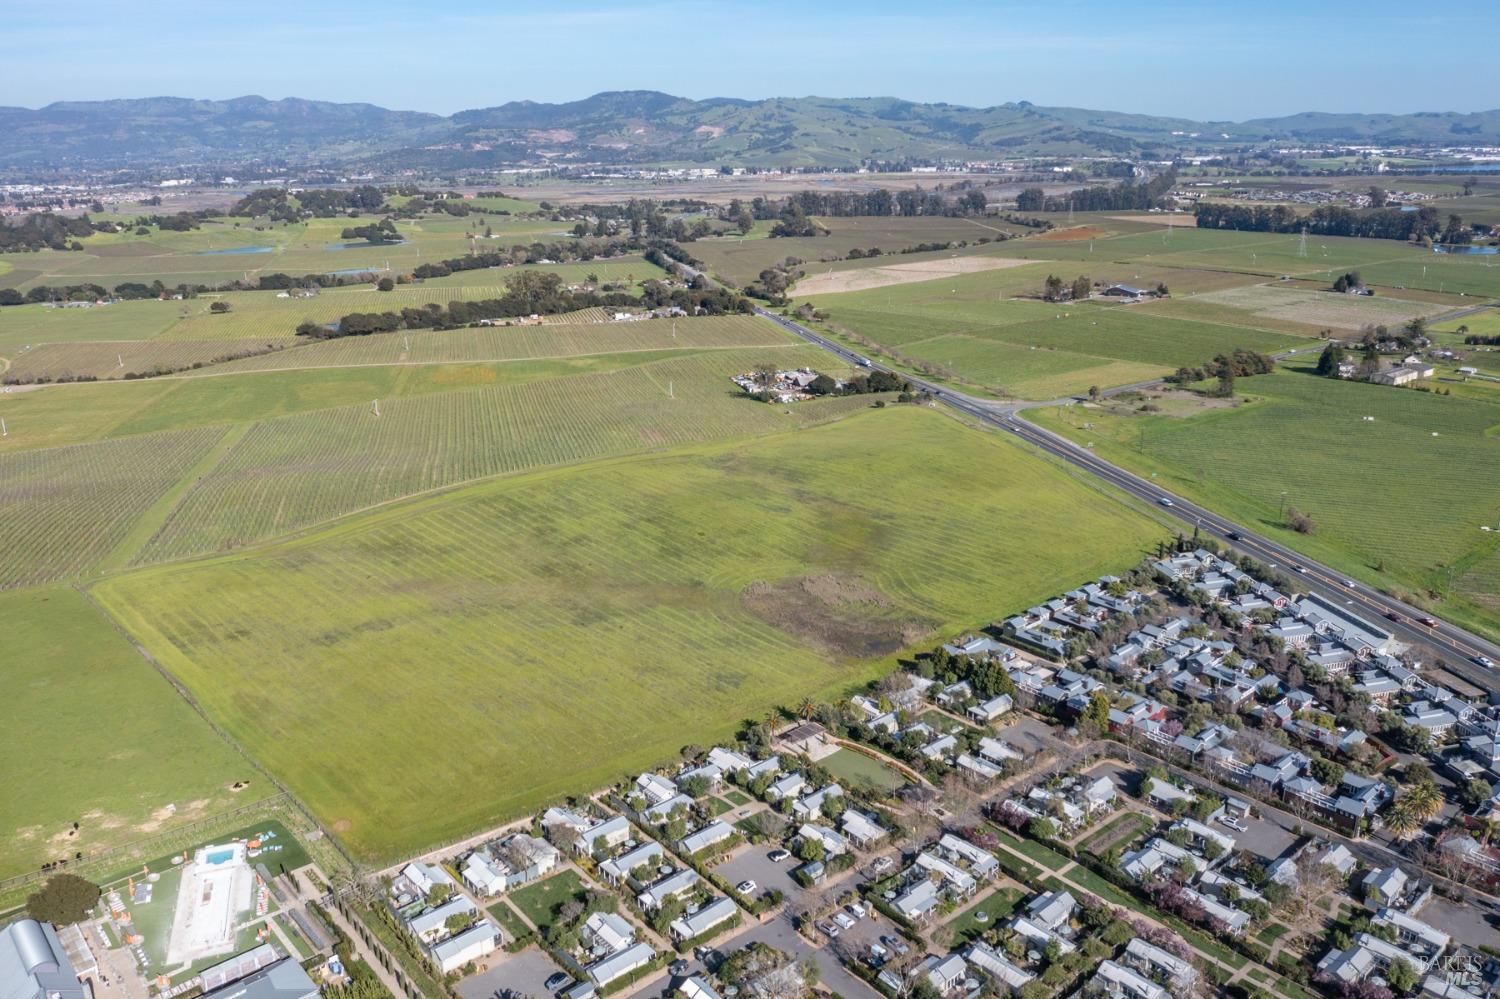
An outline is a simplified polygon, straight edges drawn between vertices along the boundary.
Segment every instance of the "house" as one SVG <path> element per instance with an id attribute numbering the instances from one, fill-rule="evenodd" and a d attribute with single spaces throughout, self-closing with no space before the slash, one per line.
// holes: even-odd
<path id="1" fill-rule="evenodd" d="M 923 756 L 930 760 L 938 760 L 957 747 L 957 738 L 951 734 L 946 734 L 934 739 L 922 747 L 920 751 Z"/>
<path id="2" fill-rule="evenodd" d="M 792 772 L 782 776 L 769 785 L 766 790 L 766 797 L 773 801 L 796 796 L 808 785 L 804 776 L 799 772 Z"/>
<path id="3" fill-rule="evenodd" d="M 691 809 L 695 800 L 688 795 L 679 793 L 669 799 L 653 804 L 641 811 L 640 816 L 643 821 L 651 823 L 663 823 L 680 811 Z"/>
<path id="4" fill-rule="evenodd" d="M 684 980 L 676 989 L 687 999 L 721 999 L 720 995 L 702 976 L 694 975 Z"/>
<path id="5" fill-rule="evenodd" d="M 1006 742 L 987 737 L 980 739 L 977 751 L 979 757 L 997 765 L 1003 765 L 1008 761 L 1022 759 L 1021 754 Z"/>
<path id="6" fill-rule="evenodd" d="M 1007 694 L 1002 694 L 970 707 L 967 711 L 968 716 L 978 722 L 985 723 L 993 722 L 997 718 L 1011 711 L 1013 707 L 1013 698 Z"/>
<path id="7" fill-rule="evenodd" d="M 870 849 L 888 836 L 888 831 L 872 817 L 855 809 L 851 808 L 845 810 L 841 817 L 841 830 L 846 838 L 861 849 Z"/>
<path id="8" fill-rule="evenodd" d="M 560 861 L 559 851 L 545 840 L 519 833 L 502 841 L 497 849 L 483 847 L 470 854 L 460 872 L 463 881 L 475 893 L 484 896 L 493 895 L 543 877 L 555 869 Z"/>
<path id="9" fill-rule="evenodd" d="M 80 981 L 55 928 L 50 924 L 23 917 L 0 930 L 0 995 L 7 999 L 91 999 L 91 988 Z"/>
<path id="10" fill-rule="evenodd" d="M 585 972 L 595 985 L 602 988 L 648 964 L 655 958 L 655 951 L 646 943 L 636 943 L 619 952 L 604 958 L 586 967 Z"/>
<path id="11" fill-rule="evenodd" d="M 478 910 L 474 903 L 466 896 L 460 894 L 452 897 L 443 904 L 425 909 L 407 918 L 406 923 L 408 930 L 424 944 L 431 944 L 447 935 L 447 921 L 454 916 L 477 916 Z"/>
<path id="12" fill-rule="evenodd" d="M 615 816 L 596 823 L 579 833 L 575 846 L 575 852 L 582 854 L 590 854 L 602 850 L 609 850 L 619 846 L 631 838 L 631 828 L 628 820 L 623 816 Z"/>
<path id="13" fill-rule="evenodd" d="M 802 755 L 810 755 L 827 743 L 827 733 L 823 726 L 811 721 L 798 724 L 781 735 L 780 739 L 792 752 Z"/>
<path id="14" fill-rule="evenodd" d="M 1068 891 L 1052 891 L 1037 896 L 1027 905 L 1027 915 L 1032 921 L 1048 930 L 1056 931 L 1070 919 L 1076 907 L 1076 902 Z"/>
<path id="15" fill-rule="evenodd" d="M 1141 300 L 1148 292 L 1127 284 L 1113 284 L 1100 293 L 1105 297 L 1122 298 L 1132 300 Z"/>
<path id="16" fill-rule="evenodd" d="M 937 884 L 927 878 L 921 878 L 909 884 L 892 902 L 893 907 L 907 920 L 914 923 L 919 922 L 927 917 L 935 910 L 942 900 Z"/>
<path id="17" fill-rule="evenodd" d="M 1459 720 L 1453 713 L 1424 699 L 1411 703 L 1402 718 L 1403 724 L 1425 730 L 1432 742 L 1436 743 L 1445 740 Z"/>
<path id="18" fill-rule="evenodd" d="M 736 773 L 750 770 L 754 765 L 753 761 L 739 752 L 718 747 L 714 747 L 708 753 L 706 759 L 706 765 L 717 768 L 721 773 Z"/>
<path id="19" fill-rule="evenodd" d="M 401 875 L 411 887 L 415 894 L 420 897 L 427 897 L 435 887 L 443 887 L 456 890 L 456 884 L 451 876 L 440 867 L 419 861 L 413 861 L 402 868 Z"/>
<path id="20" fill-rule="evenodd" d="M 1101 777 L 1083 787 L 1080 796 L 1086 811 L 1091 814 L 1112 808 L 1117 798 L 1117 791 L 1115 785 L 1109 777 Z"/>
<path id="21" fill-rule="evenodd" d="M 798 829 L 798 836 L 805 842 L 816 842 L 822 845 L 826 856 L 836 856 L 848 851 L 848 841 L 841 835 L 832 829 L 817 824 L 805 823 Z"/>
<path id="22" fill-rule="evenodd" d="M 682 838 L 678 844 L 679 851 L 688 856 L 694 855 L 724 842 L 735 835 L 733 827 L 722 821 L 716 819 L 694 832 Z"/>
<path id="23" fill-rule="evenodd" d="M 648 886 L 636 898 L 641 909 L 649 911 L 657 909 L 667 900 L 681 896 L 694 889 L 700 879 L 696 871 L 684 868 L 664 876 Z"/>
<path id="24" fill-rule="evenodd" d="M 1107 959 L 1100 963 L 1092 979 L 1085 985 L 1082 994 L 1086 996 L 1103 995 L 1128 999 L 1172 999 L 1169 991 L 1138 972 L 1114 961 Z"/>
<path id="25" fill-rule="evenodd" d="M 1318 859 L 1318 864 L 1332 868 L 1342 875 L 1346 876 L 1350 874 L 1356 865 L 1356 860 L 1350 851 L 1341 844 L 1333 844 Z"/>
<path id="26" fill-rule="evenodd" d="M 1154 838 L 1140 848 L 1125 854 L 1121 858 L 1121 869 L 1133 878 L 1139 881 L 1147 880 L 1166 867 L 1177 867 L 1190 858 L 1187 851 L 1163 839 Z"/>
<path id="27" fill-rule="evenodd" d="M 596 958 L 608 954 L 616 953 L 630 946 L 635 940 L 636 929 L 626 920 L 614 912 L 594 912 L 587 917 L 580 931 L 580 937 L 584 944 Z"/>
<path id="28" fill-rule="evenodd" d="M 1004 956 L 982 941 L 977 941 L 961 952 L 969 964 L 986 974 L 995 981 L 1012 989 L 1018 989 L 1035 978 L 1033 974 L 1015 965 Z"/>
<path id="29" fill-rule="evenodd" d="M 1406 949 L 1431 963 L 1447 949 L 1451 940 L 1450 935 L 1399 910 L 1389 907 L 1382 907 L 1371 922 L 1377 925 L 1388 926 L 1395 930 L 1397 939 Z"/>
<path id="30" fill-rule="evenodd" d="M 679 943 L 701 937 L 735 918 L 738 910 L 734 902 L 726 897 L 721 897 L 692 912 L 686 913 L 671 923 L 669 929 L 674 942 Z"/>
<path id="31" fill-rule="evenodd" d="M 555 807 L 546 809 L 542 817 L 542 826 L 549 831 L 555 829 L 565 828 L 580 833 L 594 823 L 590 819 L 570 809 Z"/>
<path id="32" fill-rule="evenodd" d="M 1001 768 L 983 758 L 972 756 L 966 753 L 957 755 L 954 762 L 956 767 L 984 781 L 991 781 L 1001 776 L 1003 772 Z"/>
<path id="33" fill-rule="evenodd" d="M 620 856 L 604 862 L 600 867 L 600 872 L 611 885 L 618 886 L 625 883 L 634 871 L 644 866 L 654 867 L 660 864 L 664 855 L 661 845 L 654 841 L 649 841 Z"/>
<path id="34" fill-rule="evenodd" d="M 1190 962 L 1143 939 L 1136 937 L 1129 942 L 1121 959 L 1123 963 L 1148 973 L 1158 980 L 1164 980 L 1177 989 L 1187 991 L 1197 981 L 1197 971 Z"/>
<path id="35" fill-rule="evenodd" d="M 793 803 L 792 810 L 798 817 L 806 819 L 810 818 L 821 817 L 824 802 L 832 798 L 842 796 L 843 792 L 841 786 L 835 783 L 803 796 Z"/>
<path id="36" fill-rule="evenodd" d="M 1210 918 L 1223 924 L 1225 931 L 1238 935 L 1243 932 L 1251 920 L 1249 914 L 1232 907 L 1191 887 L 1182 888 L 1184 894 L 1198 904 Z"/>
<path id="37" fill-rule="evenodd" d="M 939 994 L 946 995 L 962 986 L 967 976 L 967 964 L 958 953 L 952 953 L 942 957 L 930 955 L 914 970 L 914 974 L 924 975 L 928 981 Z"/>
<path id="38" fill-rule="evenodd" d="M 1201 853 L 1206 854 L 1210 852 L 1209 843 L 1216 844 L 1219 858 L 1227 856 L 1236 848 L 1236 839 L 1192 818 L 1183 818 L 1172 827 L 1187 832 L 1190 843 Z"/>
<path id="39" fill-rule="evenodd" d="M 658 805 L 677 796 L 679 792 L 677 785 L 672 781 L 658 774 L 652 773 L 642 773 L 635 782 L 635 788 L 647 801 L 651 805 Z"/>
<path id="40" fill-rule="evenodd" d="M 1060 952 L 1064 954 L 1069 953 L 1076 949 L 1074 944 L 1060 934 L 1037 923 L 1028 916 L 1020 915 L 1012 918 L 1008 925 L 1014 932 L 1028 941 L 1039 951 L 1045 950 L 1050 944 L 1055 944 Z"/>
<path id="41" fill-rule="evenodd" d="M 1150 784 L 1147 796 L 1151 803 L 1165 811 L 1171 811 L 1179 801 L 1190 804 L 1197 798 L 1193 792 L 1181 788 L 1170 781 L 1152 778 L 1146 778 Z"/>
<path id="42" fill-rule="evenodd" d="M 485 955 L 490 954 L 501 946 L 502 936 L 500 927 L 486 918 L 481 918 L 470 928 L 448 937 L 432 945 L 429 950 L 432 959 L 443 974 L 457 970 Z"/>

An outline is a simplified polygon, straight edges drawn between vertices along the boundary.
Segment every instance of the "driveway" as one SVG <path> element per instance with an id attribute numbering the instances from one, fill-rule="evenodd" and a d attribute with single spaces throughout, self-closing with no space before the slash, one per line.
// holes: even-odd
<path id="1" fill-rule="evenodd" d="M 1213 824 L 1219 831 L 1234 837 L 1239 848 L 1249 851 L 1266 861 L 1275 860 L 1292 847 L 1299 839 L 1284 824 L 1264 816 L 1257 818 L 1241 818 L 1237 820 L 1247 828 L 1242 832 L 1230 829 L 1217 822 Z"/>
<path id="2" fill-rule="evenodd" d="M 1028 758 L 1046 750 L 1057 750 L 1062 746 L 1051 733 L 1050 726 L 1034 717 L 1017 715 L 1006 723 L 996 732 L 994 737 L 1008 743 Z"/>
<path id="3" fill-rule="evenodd" d="M 508 993 L 524 996 L 540 997 L 550 995 L 545 986 L 546 980 L 561 969 L 538 947 L 530 947 L 526 950 L 510 955 L 501 954 L 499 963 L 488 970 L 460 982 L 457 987 L 458 994 L 465 999 L 488 999 Z"/>
<path id="4" fill-rule="evenodd" d="M 1451 935 L 1457 940 L 1475 947 L 1482 945 L 1493 946 L 1497 935 L 1500 931 L 1500 916 L 1492 915 L 1472 906 L 1434 895 L 1416 914 L 1417 918 Z"/>

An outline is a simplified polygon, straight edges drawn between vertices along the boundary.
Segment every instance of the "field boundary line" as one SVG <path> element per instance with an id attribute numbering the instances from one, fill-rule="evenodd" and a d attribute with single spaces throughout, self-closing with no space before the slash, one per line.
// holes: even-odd
<path id="1" fill-rule="evenodd" d="M 99 602 L 89 588 L 75 583 L 71 587 L 123 637 L 127 640 L 136 651 L 174 690 L 209 727 L 220 738 L 237 753 L 281 795 L 296 808 L 335 849 L 354 872 L 363 871 L 363 866 L 354 859 L 340 842 L 328 832 L 310 810 L 271 771 L 266 768 L 237 740 L 214 721 L 188 688 L 143 645 L 125 624 Z"/>

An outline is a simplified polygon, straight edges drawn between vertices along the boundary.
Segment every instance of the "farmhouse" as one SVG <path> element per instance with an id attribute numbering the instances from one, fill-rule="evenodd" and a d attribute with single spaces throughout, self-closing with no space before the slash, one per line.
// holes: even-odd
<path id="1" fill-rule="evenodd" d="M 644 889 L 637 897 L 638 903 L 643 910 L 649 911 L 657 909 L 667 900 L 681 896 L 692 890 L 700 879 L 696 871 L 689 869 L 682 869 L 664 876 Z"/>
<path id="2" fill-rule="evenodd" d="M 1019 967 L 981 940 L 972 944 L 962 953 L 969 963 L 982 971 L 998 982 L 1016 990 L 1034 979 L 1034 975 Z"/>
<path id="3" fill-rule="evenodd" d="M 465 884 L 477 894 L 484 896 L 494 895 L 545 876 L 557 867 L 561 856 L 555 847 L 541 839 L 518 833 L 504 840 L 496 847 L 486 846 L 475 850 L 465 861 L 460 873 Z"/>
<path id="4" fill-rule="evenodd" d="M 734 828 L 719 820 L 714 820 L 696 831 L 682 838 L 678 844 L 679 850 L 684 854 L 691 856 L 724 842 L 734 835 Z"/>
<path id="5" fill-rule="evenodd" d="M 618 886 L 625 883 L 637 869 L 660 864 L 664 854 L 661 845 L 654 841 L 649 841 L 620 856 L 609 860 L 600 865 L 600 872 L 611 885 Z"/>

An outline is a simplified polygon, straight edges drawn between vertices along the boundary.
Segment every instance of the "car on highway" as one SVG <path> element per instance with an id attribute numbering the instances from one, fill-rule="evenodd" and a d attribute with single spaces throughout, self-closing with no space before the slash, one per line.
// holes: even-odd
<path id="1" fill-rule="evenodd" d="M 1347 579 L 1341 580 L 1341 585 L 1347 588 L 1353 589 L 1357 587 L 1357 585 L 1353 580 Z"/>
<path id="2" fill-rule="evenodd" d="M 1495 665 L 1494 661 L 1483 655 L 1475 655 L 1472 660 L 1475 664 L 1488 669 L 1494 669 Z"/>
<path id="3" fill-rule="evenodd" d="M 1400 614 L 1393 611 L 1387 611 L 1384 615 L 1387 619 L 1393 622 L 1399 623 L 1403 620 Z"/>
<path id="4" fill-rule="evenodd" d="M 1437 620 L 1429 616 L 1424 616 L 1419 619 L 1419 621 L 1422 625 L 1429 628 L 1435 628 L 1438 624 Z"/>
<path id="5" fill-rule="evenodd" d="M 1160 497 L 1157 501 L 1161 506 L 1168 507 L 1172 507 L 1175 505 L 1172 499 L 1165 497 Z"/>
<path id="6" fill-rule="evenodd" d="M 749 895 L 754 893 L 757 889 L 757 885 L 755 881 L 747 879 L 739 883 L 736 887 L 736 891 L 743 895 Z"/>
<path id="7" fill-rule="evenodd" d="M 790 851 L 783 849 L 774 849 L 768 855 L 768 859 L 774 863 L 780 863 L 786 860 L 791 856 Z"/>
<path id="8" fill-rule="evenodd" d="M 872 362 L 863 356 L 856 358 L 856 364 L 861 367 L 868 368 L 872 367 Z"/>
<path id="9" fill-rule="evenodd" d="M 551 992 L 555 992 L 572 982 L 572 978 L 567 974 L 562 972 L 558 972 L 547 978 L 544 985 L 547 991 Z"/>
<path id="10" fill-rule="evenodd" d="M 1306 567 L 1299 564 L 1294 564 L 1290 566 L 1294 571 L 1304 574 L 1307 572 Z"/>
<path id="11" fill-rule="evenodd" d="M 1226 535 L 1227 538 L 1232 541 L 1239 541 L 1243 540 L 1242 536 L 1239 532 L 1230 530 Z"/>

